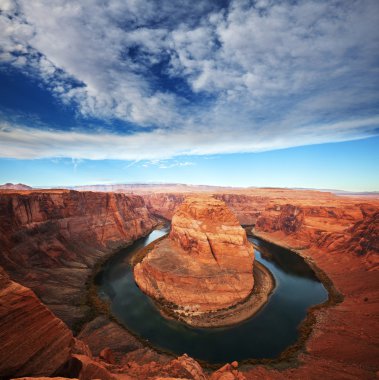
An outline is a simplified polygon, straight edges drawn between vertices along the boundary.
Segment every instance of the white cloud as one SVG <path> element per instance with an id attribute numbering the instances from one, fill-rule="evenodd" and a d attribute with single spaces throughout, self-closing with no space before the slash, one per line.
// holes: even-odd
<path id="1" fill-rule="evenodd" d="M 159 164 L 159 168 L 164 169 L 168 169 L 176 167 L 183 167 L 194 166 L 195 164 L 194 162 L 188 161 L 181 162 L 175 161 L 176 162 L 168 163 L 164 163 L 160 165 Z"/>
<path id="2" fill-rule="evenodd" d="M 146 161 L 142 163 L 142 167 L 146 167 L 155 166 L 159 168 L 160 169 L 170 169 L 176 167 L 185 167 L 197 165 L 195 163 L 191 161 L 187 161 L 169 160 L 153 159 L 155 160 Z M 130 166 L 129 164 L 128 167 Z"/>
<path id="3" fill-rule="evenodd" d="M 200 126 L 194 130 L 185 129 L 172 131 L 166 130 L 156 130 L 152 132 L 141 132 L 130 135 L 119 135 L 107 133 L 64 132 L 0 125 L 0 151 L 2 157 L 30 159 L 58 157 L 72 157 L 74 165 L 80 159 L 100 159 L 153 160 L 158 167 L 166 168 L 174 164 L 159 161 L 177 156 L 200 155 L 208 155 L 220 153 L 253 152 L 258 152 L 289 147 L 328 142 L 346 141 L 375 135 L 379 127 L 379 117 L 373 117 L 359 120 L 349 120 L 332 124 L 316 125 L 309 125 L 287 131 L 285 135 L 271 131 L 286 129 L 286 125 L 271 126 L 258 131 L 252 136 L 250 129 L 239 130 L 237 134 L 232 129 L 206 128 Z M 193 164 L 188 161 L 176 161 L 177 166 L 185 166 Z"/>
<path id="4" fill-rule="evenodd" d="M 5 157 L 26 157 L 121 158 L 134 160 L 163 158 L 186 154 L 208 154 L 267 150 L 315 143 L 363 138 L 377 134 L 379 38 L 377 27 L 379 20 L 379 4 L 376 0 L 338 1 L 305 0 L 296 4 L 291 1 L 232 1 L 228 9 L 219 10 L 213 1 L 182 1 L 180 6 L 170 1 L 127 0 L 71 2 L 67 0 L 15 1 L 2 0 L 0 4 L 2 11 L 0 18 L 0 60 L 39 77 L 62 102 L 76 105 L 79 115 L 96 117 L 106 122 L 116 118 L 132 124 L 137 132 L 125 136 L 120 129 L 118 135 L 105 130 L 93 135 L 86 131 L 58 132 L 25 128 L 14 124 L 1 131 L 1 155 Z M 165 62 L 164 73 L 174 81 L 178 79 L 187 83 L 194 93 L 194 101 L 182 98 L 179 94 L 156 83 L 152 68 Z"/>
<path id="5" fill-rule="evenodd" d="M 27 64 L 38 70 L 40 76 L 51 89 L 66 102 L 73 101 L 77 103 L 80 112 L 84 115 L 106 118 L 119 118 L 136 123 L 141 126 L 148 124 L 166 125 L 172 124 L 175 113 L 175 96 L 153 89 L 143 75 L 139 73 L 144 67 L 126 58 L 128 49 L 137 44 L 151 49 L 154 45 L 161 46 L 162 33 L 154 29 L 138 30 L 127 33 L 122 29 L 116 19 L 118 12 L 125 15 L 123 22 L 128 23 L 130 19 L 143 17 L 146 11 L 138 1 L 121 2 L 111 2 L 108 7 L 100 2 L 88 2 L 74 3 L 67 1 L 45 1 L 36 2 L 19 1 L 22 15 L 15 18 L 1 17 L 2 28 L 5 32 L 2 45 L 7 54 L 13 54 L 13 58 L 21 51 L 27 53 Z M 73 87 L 69 81 L 70 77 L 83 85 L 79 87 Z M 43 56 L 36 55 L 37 52 Z"/>
<path id="6" fill-rule="evenodd" d="M 79 158 L 73 158 L 71 159 L 74 170 L 75 172 L 76 170 L 79 165 L 80 164 L 84 161 L 83 160 Z"/>

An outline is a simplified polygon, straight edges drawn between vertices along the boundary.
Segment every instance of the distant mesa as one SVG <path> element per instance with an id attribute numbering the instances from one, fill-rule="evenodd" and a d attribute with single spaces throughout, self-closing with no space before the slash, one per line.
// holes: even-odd
<path id="1" fill-rule="evenodd" d="M 9 183 L 7 183 L 3 185 L 0 185 L 0 189 L 11 190 L 29 190 L 33 189 L 33 188 L 27 185 L 19 183 L 17 184 Z"/>
<path id="2" fill-rule="evenodd" d="M 159 307 L 165 312 L 181 319 L 190 325 L 203 326 L 218 326 L 222 324 L 230 324 L 225 316 L 218 318 L 218 312 L 227 310 L 235 305 L 244 303 L 251 296 L 254 286 L 253 268 L 254 264 L 254 253 L 253 246 L 248 242 L 245 230 L 240 225 L 236 217 L 223 201 L 202 195 L 195 197 L 188 197 L 177 209 L 173 217 L 169 237 L 158 242 L 142 261 L 135 266 L 134 271 L 135 279 L 140 289 L 157 301 Z"/>

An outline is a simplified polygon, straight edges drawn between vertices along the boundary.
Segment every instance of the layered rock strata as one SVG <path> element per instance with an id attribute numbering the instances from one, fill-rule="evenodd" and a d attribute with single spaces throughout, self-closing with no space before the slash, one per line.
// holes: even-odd
<path id="1" fill-rule="evenodd" d="M 215 197 L 223 200 L 235 213 L 242 224 L 254 226 L 254 234 L 279 245 L 295 250 L 316 268 L 320 268 L 332 282 L 336 290 L 342 294 L 343 302 L 328 308 L 319 308 L 313 312 L 310 320 L 315 321 L 312 333 L 299 359 L 299 365 L 283 370 L 276 370 L 262 366 L 252 367 L 244 373 L 248 379 L 274 379 L 317 378 L 321 377 L 334 378 L 368 379 L 375 378 L 379 369 L 377 358 L 379 354 L 379 322 L 378 281 L 379 259 L 379 199 L 372 197 L 356 197 L 338 196 L 325 192 L 279 189 L 249 189 L 241 191 L 230 191 L 214 193 Z M 156 194 L 145 194 L 144 197 L 148 208 L 157 215 L 163 214 L 167 217 L 179 206 L 182 193 L 162 193 Z"/>
<path id="2" fill-rule="evenodd" d="M 224 201 L 237 217 L 241 225 L 249 225 L 255 228 L 256 232 L 282 233 L 293 242 L 292 247 L 301 249 L 312 247 L 326 248 L 330 251 L 336 250 L 350 252 L 364 257 L 365 264 L 371 268 L 378 266 L 378 247 L 371 243 L 378 241 L 374 231 L 375 216 L 379 209 L 379 198 L 337 196 L 327 192 L 303 190 L 277 189 L 262 189 L 231 190 L 212 193 L 214 198 Z M 175 211 L 186 195 L 178 192 L 166 193 L 162 192 L 153 194 L 146 193 L 143 195 L 147 207 L 153 214 L 169 219 L 173 217 Z M 353 233 L 355 238 L 350 239 Z"/>
<path id="3" fill-rule="evenodd" d="M 68 360 L 74 343 L 73 335 L 66 325 L 52 314 L 38 299 L 31 290 L 10 280 L 7 274 L 0 268 L 0 377 L 32 375 L 41 376 L 47 376 L 52 374 Z"/>
<path id="4" fill-rule="evenodd" d="M 23 191 L 0 191 L 0 242 L 1 246 L 0 263 L 15 280 L 31 288 L 53 312 L 72 327 L 87 314 L 85 286 L 94 265 L 106 257 L 118 247 L 132 242 L 150 232 L 156 222 L 145 206 L 143 198 L 133 195 L 69 191 L 65 190 Z"/>
<path id="5" fill-rule="evenodd" d="M 137 347 L 129 347 L 133 351 L 116 362 L 112 360 L 113 352 L 108 348 L 104 348 L 98 357 L 94 357 L 86 344 L 79 340 L 74 338 L 68 327 L 60 320 L 45 306 L 41 302 L 31 290 L 10 280 L 7 274 L 0 268 L 0 379 L 16 378 L 23 379 L 57 379 L 76 378 L 82 380 L 91 380 L 95 379 L 106 380 L 125 380 L 154 379 L 160 376 L 167 378 L 180 378 L 206 380 L 207 376 L 203 372 L 201 366 L 194 360 L 185 355 L 177 358 L 167 357 L 153 352 L 149 353 Z"/>
<path id="6" fill-rule="evenodd" d="M 343 302 L 328 308 L 319 308 L 311 313 L 314 323 L 312 333 L 299 355 L 296 350 L 295 362 L 290 361 L 275 369 L 270 366 L 242 366 L 238 372 L 231 366 L 223 367 L 209 378 L 284 379 L 322 378 L 345 379 L 375 379 L 378 372 L 379 340 L 378 271 L 378 219 L 379 203 L 376 199 L 339 197 L 326 193 L 277 189 L 253 189 L 242 191 L 227 190 L 214 195 L 226 202 L 243 224 L 255 224 L 255 233 L 266 239 L 298 251 L 306 260 L 322 270 L 331 280 L 344 297 Z M 83 347 L 77 353 L 92 359 L 91 364 L 99 367 L 96 378 L 102 368 L 107 368 L 100 378 L 141 379 L 176 377 L 180 378 L 197 379 L 204 375 L 198 366 L 199 373 L 190 373 L 183 368 L 182 359 L 175 360 L 164 358 L 149 348 L 139 348 L 134 343 L 126 346 L 122 337 L 122 350 L 133 350 L 123 357 L 121 365 L 112 365 L 90 355 Z M 24 223 L 12 224 L 19 219 L 12 217 L 12 206 L 2 206 L 0 217 L 0 234 L 11 231 L 12 239 L 4 239 L 4 235 L 0 235 L 2 252 L 7 255 L 7 261 L 10 266 L 11 252 L 15 252 L 16 260 L 12 272 L 16 276 L 18 264 L 25 281 L 31 281 L 21 264 L 17 251 L 9 248 L 18 246 L 20 237 L 15 233 L 19 227 L 21 235 L 33 231 L 24 244 L 31 246 L 34 236 L 39 241 L 44 236 L 42 231 L 36 232 Z M 170 220 L 183 195 L 176 192 L 175 196 L 171 193 L 149 194 L 144 196 L 148 209 L 158 215 L 165 215 Z M 103 349 L 112 342 L 116 344 L 116 340 L 110 337 L 121 334 L 114 325 L 98 324 L 96 320 L 86 332 L 88 336 L 82 336 L 91 345 L 98 346 L 98 352 L 110 358 L 109 352 L 105 355 Z M 28 339 L 36 335 L 24 333 L 26 325 L 17 322 L 18 333 L 12 333 L 12 328 L 1 331 L 11 333 L 10 337 L 1 336 L 1 343 L 14 339 L 19 351 L 23 351 L 23 343 L 27 346 L 32 343 Z M 29 263 L 30 274 L 43 274 L 37 260 Z M 0 320 L 0 326 L 7 326 L 10 310 L 8 305 Z M 81 248 L 78 244 L 71 248 L 80 256 Z M 58 357 L 61 350 L 68 352 L 63 345 L 55 351 Z M 84 372 L 83 364 L 80 379 L 90 378 Z M 105 250 L 102 242 L 99 257 L 104 257 Z M 21 309 L 27 315 L 29 311 L 25 302 Z M 38 336 L 39 344 L 45 340 L 44 333 Z M 66 376 L 79 378 L 79 371 Z M 42 327 L 34 325 L 34 329 L 43 332 Z M 34 276 L 34 284 L 38 286 L 38 276 Z M 28 192 L 21 192 L 22 198 L 26 196 Z M 59 271 L 64 271 L 64 266 L 59 266 Z M 8 365 L 1 357 L 1 364 Z M 105 214 L 99 213 L 103 221 Z M 60 279 L 58 289 L 62 291 Z M 103 338 L 109 335 L 109 342 Z M 47 283 L 52 280 L 49 274 Z M 59 257 L 65 257 L 63 251 Z M 41 276 L 41 283 L 46 279 Z M 5 288 L 1 281 L 0 288 Z M 29 375 L 38 376 L 37 372 Z M 19 197 L 12 195 L 15 200 Z"/>
<path id="7" fill-rule="evenodd" d="M 254 285 L 253 270 L 254 254 L 252 245 L 247 241 L 246 233 L 239 224 L 236 218 L 223 202 L 210 197 L 190 197 L 185 200 L 177 210 L 173 218 L 169 238 L 158 242 L 152 251 L 134 269 L 135 280 L 142 290 L 157 300 L 172 304 L 178 313 L 195 315 L 227 308 L 245 300 L 251 293 Z"/>

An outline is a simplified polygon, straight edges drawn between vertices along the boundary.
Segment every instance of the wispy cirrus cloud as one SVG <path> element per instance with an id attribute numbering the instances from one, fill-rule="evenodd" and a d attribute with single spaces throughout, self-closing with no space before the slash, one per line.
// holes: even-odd
<path id="1" fill-rule="evenodd" d="M 4 68 L 12 67 L 36 78 L 64 104 L 73 107 L 80 118 L 94 117 L 105 122 L 97 132 L 72 127 L 70 132 L 51 130 L 41 125 L 9 124 L 1 130 L 1 156 L 22 158 L 65 157 L 98 159 L 115 158 L 131 160 L 158 159 L 189 154 L 210 154 L 270 150 L 302 145 L 364 138 L 378 134 L 379 63 L 379 4 L 376 0 L 338 1 L 233 1 L 222 7 L 218 1 L 120 1 L 84 1 L 80 2 L 43 0 L 38 2 L 2 0 L 0 7 L 1 48 L 0 59 Z M 109 121 L 114 119 L 122 121 L 115 128 Z"/>
<path id="2" fill-rule="evenodd" d="M 190 161 L 180 161 L 176 159 L 171 160 L 153 159 L 155 160 L 146 161 L 142 163 L 142 167 L 149 167 L 154 166 L 160 169 L 170 169 L 178 167 L 185 167 L 197 165 L 194 162 Z"/>

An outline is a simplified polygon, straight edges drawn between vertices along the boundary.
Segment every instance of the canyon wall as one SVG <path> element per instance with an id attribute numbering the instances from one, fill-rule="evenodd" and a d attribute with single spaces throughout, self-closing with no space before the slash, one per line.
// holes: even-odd
<path id="1" fill-rule="evenodd" d="M 110 193 L 100 193 L 59 190 L 49 191 L 0 191 L 0 238 L 1 248 L 0 263 L 13 279 L 31 288 L 54 313 L 72 327 L 85 316 L 88 311 L 86 303 L 86 282 L 95 264 L 103 259 L 117 248 L 132 242 L 150 232 L 156 223 L 155 219 L 150 215 L 141 196 Z"/>
<path id="2" fill-rule="evenodd" d="M 254 229 L 254 234 L 268 234 L 281 241 L 295 250 L 318 249 L 325 250 L 330 256 L 334 252 L 340 252 L 349 257 L 360 257 L 363 266 L 369 270 L 379 269 L 379 242 L 378 238 L 379 228 L 379 202 L 368 203 L 364 202 L 353 202 L 349 203 L 332 200 L 326 205 L 322 206 L 307 202 L 285 203 L 273 202 L 265 209 L 257 220 Z"/>
<path id="3" fill-rule="evenodd" d="M 368 266 L 378 266 L 377 255 L 373 254 L 378 251 L 375 222 L 379 208 L 379 199 L 342 197 L 326 192 L 303 190 L 271 189 L 250 189 L 248 190 L 237 190 L 233 193 L 214 192 L 213 197 L 224 201 L 237 217 L 240 224 L 255 227 L 255 233 L 270 233 L 281 232 L 287 239 L 292 240 L 291 248 L 298 248 L 317 247 L 327 249 L 331 251 L 336 250 L 355 253 L 365 257 Z M 155 215 L 171 220 L 176 208 L 184 201 L 185 193 L 166 193 L 143 194 L 148 209 Z"/>
<path id="4" fill-rule="evenodd" d="M 371 198 L 343 197 L 324 192 L 277 189 L 255 189 L 229 193 L 214 193 L 215 197 L 226 202 L 235 213 L 242 224 L 252 225 L 254 234 L 279 245 L 295 250 L 319 271 L 319 275 L 332 286 L 336 295 L 330 301 L 331 307 L 315 309 L 312 316 L 314 323 L 311 336 L 306 342 L 304 349 L 297 358 L 297 366 L 279 370 L 263 366 L 256 366 L 246 370 L 243 375 L 248 379 L 286 379 L 299 378 L 368 379 L 375 378 L 379 369 L 377 359 L 379 355 L 379 301 L 378 297 L 379 281 L 379 200 Z M 144 195 L 147 205 L 156 215 L 163 214 L 168 217 L 180 202 L 180 194 L 167 194 Z"/>
<path id="5" fill-rule="evenodd" d="M 328 192 L 278 189 L 247 189 L 245 190 L 238 190 L 232 191 L 228 190 L 222 191 L 221 190 L 212 192 L 211 195 L 217 199 L 224 201 L 237 217 L 241 225 L 254 225 L 260 216 L 266 209 L 269 205 L 273 205 L 277 202 L 281 204 L 307 201 L 314 200 L 314 204 L 327 204 L 328 200 L 333 199 L 337 199 L 337 197 Z M 151 212 L 156 215 L 171 220 L 177 206 L 182 203 L 187 193 L 175 192 L 160 192 L 150 193 L 146 191 L 141 195 L 145 198 L 146 205 Z M 193 196 L 200 193 L 192 193 Z"/>
<path id="6" fill-rule="evenodd" d="M 195 361 L 187 357 L 173 359 L 157 353 L 131 338 L 115 322 L 94 320 L 82 334 L 87 343 L 99 347 L 97 352 L 103 359 L 93 358 L 84 343 L 73 339 L 69 330 L 42 305 L 30 290 L 9 280 L 5 274 L 0 273 L 0 336 L 3 347 L 0 351 L 0 375 L 15 374 L 51 375 L 56 368 L 67 359 L 76 370 L 67 370 L 68 377 L 112 379 L 141 379 L 173 377 L 199 379 L 211 378 L 270 379 L 322 378 L 345 379 L 375 379 L 378 373 L 379 341 L 378 260 L 379 246 L 379 201 L 375 199 L 339 197 L 322 192 L 278 189 L 251 189 L 243 191 L 213 191 L 215 197 L 226 202 L 235 213 L 242 224 L 254 226 L 254 233 L 267 240 L 295 250 L 311 264 L 320 269 L 319 274 L 326 281 L 331 281 L 338 296 L 328 307 L 314 309 L 311 318 L 314 322 L 311 335 L 300 352 L 278 368 L 260 365 L 243 367 L 243 373 L 228 365 L 208 376 Z M 147 233 L 156 222 L 150 213 L 170 219 L 185 195 L 179 192 L 143 193 L 146 205 L 141 197 L 133 195 L 63 191 L 1 191 L 0 196 L 0 262 L 15 280 L 32 288 L 53 311 L 72 326 L 86 314 L 85 283 L 94 266 L 116 248 Z M 112 364 L 112 352 L 117 350 L 116 338 L 130 351 L 120 358 L 120 364 Z M 106 348 L 113 343 L 116 347 Z"/>
<path id="7" fill-rule="evenodd" d="M 186 194 L 182 193 L 147 193 L 149 194 L 143 194 L 146 206 L 151 213 L 152 214 L 164 219 L 172 221 L 171 220 L 177 207 L 185 200 Z"/>
<path id="8" fill-rule="evenodd" d="M 66 325 L 52 314 L 39 300 L 31 290 L 10 280 L 7 275 L 0 266 L 0 352 L 0 377 L 29 375 L 44 376 L 50 375 L 67 362 L 74 343 L 73 335 Z"/>
<path id="9" fill-rule="evenodd" d="M 155 354 L 150 350 L 144 350 L 140 347 L 131 347 L 129 355 L 124 355 L 116 364 L 112 352 L 108 347 L 104 347 L 107 339 L 103 340 L 103 351 L 94 358 L 90 349 L 83 341 L 74 338 L 70 329 L 45 306 L 40 301 L 31 290 L 11 280 L 0 266 L 0 379 L 14 378 L 27 379 L 59 379 L 74 378 L 82 380 L 141 380 L 163 378 L 181 378 L 206 380 L 207 378 L 199 364 L 194 360 L 185 355 L 176 358 Z"/>
<path id="10" fill-rule="evenodd" d="M 378 298 L 379 280 L 378 272 L 379 266 L 379 216 L 377 202 L 373 204 L 363 203 L 339 208 L 336 204 L 325 207 L 317 207 L 285 205 L 281 209 L 267 210 L 257 222 L 253 233 L 265 239 L 285 247 L 295 250 L 317 268 L 321 277 L 330 279 L 334 289 L 340 293 L 339 302 L 328 307 L 317 309 L 314 313 L 315 322 L 310 339 L 306 343 L 305 350 L 299 357 L 301 365 L 296 368 L 290 368 L 284 371 L 277 371 L 260 366 L 248 372 L 247 379 L 266 378 L 274 379 L 293 378 L 317 378 L 324 377 L 338 379 L 373 379 L 379 368 L 377 360 L 379 356 L 379 302 Z"/>

